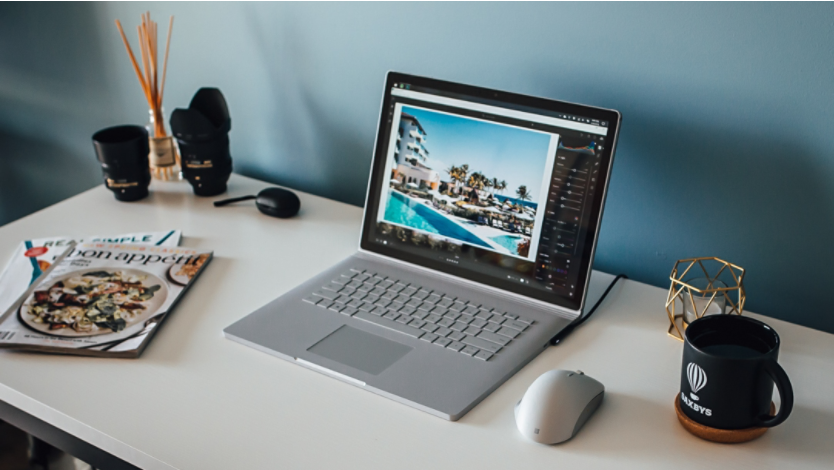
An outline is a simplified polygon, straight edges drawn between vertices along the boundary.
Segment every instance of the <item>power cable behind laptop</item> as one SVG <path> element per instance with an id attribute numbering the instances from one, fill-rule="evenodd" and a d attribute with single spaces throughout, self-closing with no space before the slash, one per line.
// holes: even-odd
<path id="1" fill-rule="evenodd" d="M 581 316 L 572 322 L 560 332 L 553 337 L 550 341 L 550 344 L 555 346 L 559 344 L 577 327 L 586 321 L 596 310 L 607 296 L 619 279 L 628 279 L 628 276 L 624 274 L 618 274 L 609 285 L 602 295 L 586 315 Z"/>

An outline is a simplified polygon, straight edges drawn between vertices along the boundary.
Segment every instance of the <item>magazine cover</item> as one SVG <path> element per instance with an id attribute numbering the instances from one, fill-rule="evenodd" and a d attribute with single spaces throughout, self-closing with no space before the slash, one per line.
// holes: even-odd
<path id="1" fill-rule="evenodd" d="M 80 238 L 66 237 L 56 237 L 27 240 L 21 243 L 10 259 L 5 269 L 0 276 L 0 316 L 4 313 L 25 291 L 52 263 L 64 250 L 72 242 L 80 243 L 87 242 L 138 243 L 162 246 L 178 246 L 182 235 L 180 229 L 162 232 L 130 233 L 126 234 L 106 236 L 89 236 Z"/>
<path id="2" fill-rule="evenodd" d="M 83 243 L 71 248 L 64 259 L 57 261 L 51 270 L 36 281 L 22 301 L 18 298 L 0 319 L 0 348 L 110 357 L 138 357 L 166 316 L 210 261 L 212 253 L 185 248 L 122 243 Z"/>

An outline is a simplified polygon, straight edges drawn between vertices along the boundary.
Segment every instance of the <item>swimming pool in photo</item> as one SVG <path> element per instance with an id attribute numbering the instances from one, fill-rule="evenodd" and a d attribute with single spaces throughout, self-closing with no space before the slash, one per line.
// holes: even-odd
<path id="1" fill-rule="evenodd" d="M 385 221 L 454 239 L 485 248 L 492 249 L 490 245 L 460 225 L 440 214 L 432 208 L 414 199 L 392 190 L 388 196 L 384 216 Z"/>

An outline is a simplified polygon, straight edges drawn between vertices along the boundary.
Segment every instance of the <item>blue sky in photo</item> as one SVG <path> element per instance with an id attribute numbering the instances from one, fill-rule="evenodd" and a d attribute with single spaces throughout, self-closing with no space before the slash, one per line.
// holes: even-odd
<path id="1" fill-rule="evenodd" d="M 459 166 L 469 163 L 469 172 L 480 172 L 490 179 L 494 177 L 507 182 L 507 187 L 502 194 L 515 198 L 517 188 L 521 185 L 526 185 L 533 202 L 538 202 L 550 139 L 550 135 L 518 128 L 420 109 L 403 105 L 402 110 L 418 119 L 427 134 L 425 147 L 431 154 L 425 164 L 440 173 L 442 180 L 449 181 L 449 175 L 444 171 L 452 165 Z"/>

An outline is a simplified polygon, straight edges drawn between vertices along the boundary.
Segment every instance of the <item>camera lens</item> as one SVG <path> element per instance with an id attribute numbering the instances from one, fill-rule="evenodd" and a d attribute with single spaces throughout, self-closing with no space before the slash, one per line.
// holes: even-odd
<path id="1" fill-rule="evenodd" d="M 95 133 L 92 138 L 97 157 L 101 164 L 105 185 L 113 192 L 116 199 L 122 201 L 135 201 L 148 196 L 148 189 L 151 179 L 148 157 L 150 149 L 147 130 L 142 126 L 124 125 L 104 129 Z"/>
<path id="2" fill-rule="evenodd" d="M 190 182 L 196 195 L 201 196 L 212 196 L 225 192 L 228 179 L 232 171 L 232 161 L 229 151 L 229 140 L 226 135 L 221 138 L 206 142 L 190 142 L 182 139 L 178 139 L 181 156 L 183 176 Z"/>
<path id="3" fill-rule="evenodd" d="M 172 113 L 170 121 L 172 131 L 179 145 L 183 175 L 192 186 L 195 194 L 199 196 L 212 196 L 225 192 L 228 179 L 232 171 L 232 161 L 228 134 L 231 128 L 231 122 L 225 100 L 220 90 L 213 88 L 202 88 L 195 95 L 188 109 L 177 109 Z"/>

